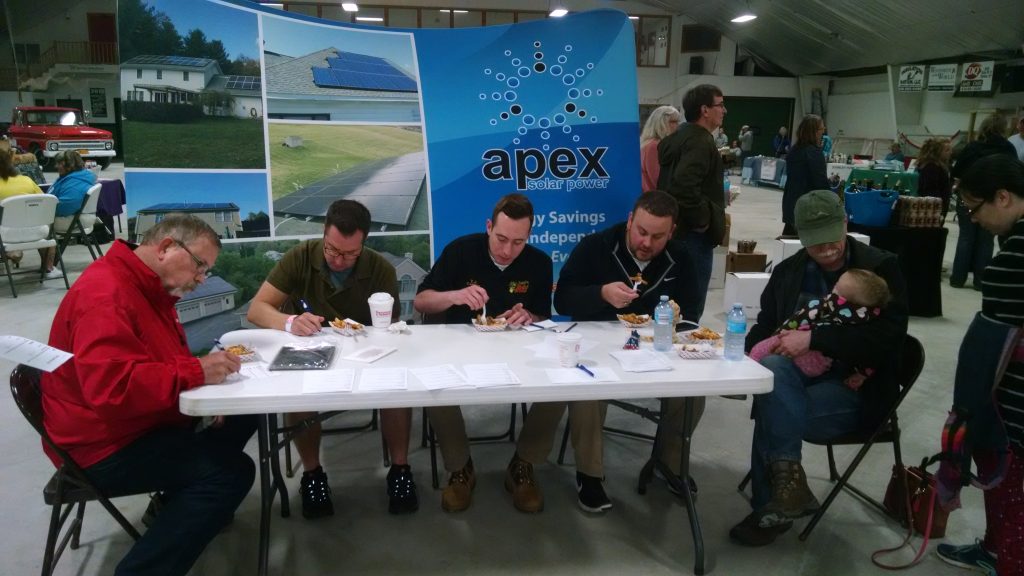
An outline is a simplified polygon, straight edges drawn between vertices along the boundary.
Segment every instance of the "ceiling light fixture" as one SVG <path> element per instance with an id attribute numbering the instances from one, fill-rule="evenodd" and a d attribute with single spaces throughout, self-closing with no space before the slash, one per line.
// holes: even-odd
<path id="1" fill-rule="evenodd" d="M 358 16 L 354 19 L 358 21 L 371 22 L 383 22 L 385 18 L 381 17 L 366 17 Z"/>
<path id="2" fill-rule="evenodd" d="M 559 7 L 554 9 L 550 12 L 549 16 L 553 18 L 557 18 L 565 16 L 568 12 L 568 10 L 564 8 Z"/>
<path id="3" fill-rule="evenodd" d="M 358 12 L 358 6 L 356 3 L 346 2 L 347 3 L 342 3 L 342 7 L 344 11 L 349 12 Z"/>
<path id="4" fill-rule="evenodd" d="M 736 23 L 743 23 L 751 21 L 757 18 L 755 14 L 748 12 L 744 12 L 744 13 L 732 19 L 731 22 Z"/>
<path id="5" fill-rule="evenodd" d="M 627 17 L 631 20 L 639 20 L 639 16 L 629 16 Z"/>

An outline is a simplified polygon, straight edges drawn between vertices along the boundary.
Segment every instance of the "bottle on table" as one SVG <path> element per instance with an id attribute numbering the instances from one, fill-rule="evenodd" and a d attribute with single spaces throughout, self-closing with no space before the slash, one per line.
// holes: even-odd
<path id="1" fill-rule="evenodd" d="M 672 349 L 674 328 L 673 323 L 673 311 L 667 295 L 661 295 L 660 300 L 654 311 L 654 349 L 658 351 L 668 351 Z"/>
<path id="2" fill-rule="evenodd" d="M 734 303 L 732 308 L 727 317 L 727 323 L 724 346 L 725 347 L 724 354 L 726 360 L 738 361 L 743 359 L 745 355 L 746 317 L 742 303 Z"/>

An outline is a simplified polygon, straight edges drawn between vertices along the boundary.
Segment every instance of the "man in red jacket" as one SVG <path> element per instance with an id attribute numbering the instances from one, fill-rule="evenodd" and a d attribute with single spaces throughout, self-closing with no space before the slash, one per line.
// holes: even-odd
<path id="1" fill-rule="evenodd" d="M 219 254 L 220 242 L 214 230 L 194 216 L 170 214 L 148 232 L 137 247 L 118 240 L 104 257 L 89 266 L 64 298 L 53 321 L 49 345 L 74 353 L 73 359 L 42 379 L 44 426 L 56 444 L 65 449 L 101 490 L 111 493 L 162 492 L 162 507 L 149 528 L 116 567 L 115 575 L 186 574 L 208 543 L 228 522 L 254 482 L 255 466 L 242 449 L 255 430 L 255 417 L 231 417 L 197 434 L 194 419 L 179 413 L 179 393 L 206 384 L 218 384 L 240 368 L 238 357 L 226 352 L 215 352 L 198 359 L 191 355 L 174 306 L 178 299 L 204 281 Z"/>

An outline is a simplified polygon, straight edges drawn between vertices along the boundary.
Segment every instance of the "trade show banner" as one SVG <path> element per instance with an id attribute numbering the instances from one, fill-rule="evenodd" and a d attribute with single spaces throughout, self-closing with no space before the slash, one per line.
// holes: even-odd
<path id="1" fill-rule="evenodd" d="M 370 207 L 375 233 L 427 235 L 432 256 L 457 236 L 483 230 L 496 199 L 518 191 L 529 196 L 537 209 L 531 241 L 561 263 L 580 237 L 623 219 L 639 191 L 639 159 L 633 27 L 624 13 L 606 10 L 504 26 L 450 29 L 401 29 L 345 24 L 288 13 L 239 0 L 126 0 L 122 5 L 122 97 L 124 105 L 129 214 L 136 239 L 165 212 L 207 205 L 225 240 L 319 235 L 327 206 L 337 198 L 354 198 Z M 144 34 L 145 17 L 170 21 L 181 41 L 162 44 Z M 203 190 L 194 173 L 209 174 L 213 189 Z M 254 175 L 264 174 L 266 183 L 254 186 Z"/>
<path id="2" fill-rule="evenodd" d="M 373 220 L 368 245 L 386 254 L 399 271 L 404 317 L 411 317 L 415 287 L 447 243 L 464 234 L 483 231 L 498 198 L 513 191 L 528 195 L 536 210 L 529 242 L 553 256 L 556 276 L 574 246 L 583 237 L 624 219 L 640 191 L 637 87 L 633 27 L 624 12 L 602 10 L 511 25 L 449 29 L 404 29 L 341 23 L 281 11 L 242 0 L 120 0 L 119 7 L 122 106 L 129 233 L 135 242 L 169 212 L 190 212 L 208 221 L 226 242 L 216 270 L 239 305 L 249 300 L 277 258 L 299 239 L 321 236 L 328 206 L 339 198 L 357 199 L 369 208 Z M 198 303 L 189 318 L 203 318 Z"/>

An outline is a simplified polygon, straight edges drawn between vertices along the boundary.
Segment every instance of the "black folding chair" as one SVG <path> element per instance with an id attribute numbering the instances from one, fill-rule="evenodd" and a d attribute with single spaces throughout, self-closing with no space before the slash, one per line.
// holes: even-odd
<path id="1" fill-rule="evenodd" d="M 68 542 L 73 550 L 78 548 L 86 502 L 96 499 L 133 539 L 138 540 L 141 535 L 110 501 L 111 497 L 126 496 L 131 494 L 105 494 L 89 480 L 84 470 L 75 463 L 66 451 L 57 446 L 48 435 L 44 427 L 40 384 L 41 372 L 35 368 L 19 365 L 11 373 L 10 385 L 13 397 L 23 415 L 41 437 L 44 443 L 60 459 L 60 465 L 45 487 L 43 493 L 45 503 L 52 508 L 42 568 L 41 576 L 50 576 Z M 69 516 L 77 503 L 77 512 L 73 519 Z M 63 530 L 63 536 L 57 546 L 57 539 Z M 71 522 L 64 530 L 70 517 Z"/>
<path id="2" fill-rule="evenodd" d="M 886 510 L 884 505 L 849 482 L 851 476 L 874 444 L 881 443 L 892 443 L 895 464 L 899 470 L 903 467 L 897 410 L 919 377 L 925 363 L 925 351 L 919 340 L 908 334 L 904 341 L 900 359 L 897 380 L 901 388 L 899 396 L 880 425 L 873 430 L 848 434 L 822 442 L 808 442 L 813 444 L 826 446 L 828 457 L 830 478 L 835 484 L 815 515 L 810 520 L 799 536 L 800 541 L 805 541 L 824 515 L 841 490 L 846 489 L 886 515 Z M 833 446 L 860 445 L 860 448 L 841 476 L 836 466 Z M 749 472 L 739 486 L 739 491 L 743 491 L 750 480 Z"/>

